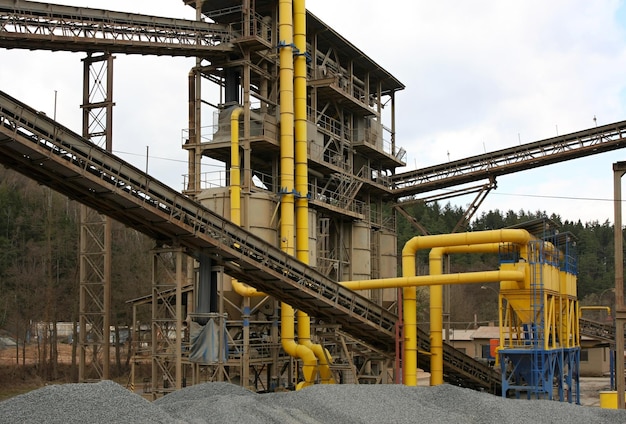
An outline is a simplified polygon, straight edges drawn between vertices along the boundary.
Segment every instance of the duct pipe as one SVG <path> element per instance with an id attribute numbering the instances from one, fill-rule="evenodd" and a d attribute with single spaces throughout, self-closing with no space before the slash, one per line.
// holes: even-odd
<path id="1" fill-rule="evenodd" d="M 241 184 L 240 167 L 239 144 L 239 117 L 243 111 L 243 107 L 235 107 L 231 112 L 230 122 L 231 128 L 231 156 L 230 179 L 230 198 L 231 206 L 230 210 L 231 214 L 231 221 L 240 226 L 241 212 Z"/>
<path id="2" fill-rule="evenodd" d="M 293 14 L 293 7 L 292 0 L 279 0 L 279 60 L 280 64 L 279 73 L 280 87 L 279 91 L 280 111 L 280 144 L 281 206 L 280 237 L 281 249 L 290 255 L 294 255 L 295 222 L 294 205 L 295 189 L 294 180 L 294 105 Z M 282 346 L 286 353 L 293 357 L 302 358 L 303 366 L 304 381 L 298 384 L 297 389 L 313 384 L 317 371 L 317 359 L 312 350 L 306 346 L 295 342 L 294 327 L 294 310 L 289 304 L 281 303 L 281 338 Z M 310 340 L 310 322 L 308 332 Z M 306 340 L 307 334 L 302 334 Z M 306 236 L 308 239 L 308 228 Z"/>
<path id="3" fill-rule="evenodd" d="M 294 66 L 294 118 L 295 140 L 295 192 L 297 196 L 295 200 L 296 222 L 296 257 L 305 264 L 309 264 L 309 222 L 308 193 L 308 162 L 307 139 L 307 90 L 306 35 L 306 15 L 305 0 L 293 0 L 294 38 L 294 45 L 297 50 L 295 55 Z M 316 356 L 319 363 L 319 372 L 321 383 L 326 384 L 334 383 L 327 358 L 332 356 L 319 344 L 311 343 L 311 321 L 309 316 L 302 311 L 297 311 L 298 327 L 298 342 L 310 348 Z"/>
<path id="4" fill-rule="evenodd" d="M 430 382 L 431 386 L 440 385 L 444 383 L 443 378 L 443 292 L 441 284 L 440 285 L 430 287 L 430 350 L 431 377 Z M 500 243 L 487 243 L 485 244 L 464 245 L 433 248 L 429 255 L 429 274 L 432 279 L 443 276 L 443 256 L 454 253 L 497 253 L 500 247 Z M 524 274 L 521 267 L 522 271 L 514 271 L 521 273 L 522 279 L 507 275 L 507 271 L 500 271 L 503 277 L 494 281 L 513 281 L 522 282 Z M 486 280 L 483 282 L 493 282 L 494 280 Z"/>
<path id="5" fill-rule="evenodd" d="M 307 119 L 306 112 L 307 101 L 306 82 L 306 38 L 305 34 L 306 26 L 306 12 L 303 0 L 294 0 L 294 45 L 297 50 L 294 63 L 294 104 L 295 152 L 295 188 L 297 195 L 295 203 L 296 217 L 296 251 L 298 259 L 308 264 L 309 258 L 308 191 L 307 135 L 306 123 Z"/>
<path id="6" fill-rule="evenodd" d="M 239 144 L 239 118 L 244 109 L 240 107 L 236 107 L 232 109 L 230 118 L 231 132 L 231 156 L 230 179 L 230 218 L 233 223 L 237 225 L 241 225 L 241 180 L 240 167 Z M 265 293 L 259 291 L 242 283 L 235 279 L 232 279 L 231 283 L 234 291 L 238 294 L 244 297 L 261 296 L 266 296 Z"/>
<path id="7" fill-rule="evenodd" d="M 485 271 L 461 273 L 433 275 L 425 275 L 409 277 L 400 277 L 381 279 L 365 280 L 347 281 L 339 284 L 354 291 L 403 287 L 416 287 L 433 286 L 447 284 L 457 285 L 462 284 L 476 284 L 506 281 L 523 281 L 525 274 L 523 270 L 494 270 L 490 271 Z"/>
<path id="8" fill-rule="evenodd" d="M 432 289 L 436 287 L 440 288 L 444 284 L 481 284 L 493 282 L 510 281 L 522 282 L 526 276 L 522 266 L 519 270 L 504 270 L 474 272 L 450 274 L 444 274 L 431 271 L 431 275 L 382 279 L 341 282 L 344 287 L 354 290 L 382 289 L 396 287 L 410 287 L 431 286 L 431 296 L 433 296 Z M 430 343 L 431 349 L 430 353 L 431 369 L 431 385 L 438 385 L 443 384 L 443 367 L 442 308 L 441 295 L 438 301 L 431 298 L 431 334 Z M 439 257 L 439 263 L 442 256 L 441 252 L 445 251 L 445 248 L 439 248 L 433 259 L 434 263 Z M 405 381 L 405 385 L 410 385 Z"/>
<path id="9" fill-rule="evenodd" d="M 415 257 L 418 250 L 429 248 L 449 246 L 458 246 L 478 244 L 507 242 L 525 245 L 533 238 L 526 230 L 516 229 L 503 229 L 479 232 L 412 237 L 405 245 L 402 251 L 402 269 L 403 277 L 411 277 L 416 275 L 416 264 Z M 404 308 L 404 332 L 405 336 L 403 366 L 404 380 L 405 385 L 417 386 L 417 315 L 416 286 L 403 288 Z"/>
<path id="10" fill-rule="evenodd" d="M 236 106 L 232 109 L 230 118 L 231 132 L 231 156 L 230 179 L 230 220 L 237 225 L 241 225 L 241 178 L 239 148 L 239 118 L 244 108 Z M 244 346 L 249 346 L 249 340 L 250 330 L 249 326 L 250 310 L 250 297 L 265 295 L 255 289 L 244 284 L 233 278 L 231 282 L 234 291 L 243 297 L 243 312 L 242 316 L 243 326 L 243 340 Z M 247 366 L 244 366 L 241 377 L 243 381 L 247 381 L 249 377 Z M 242 359 L 245 365 L 249 360 L 249 352 L 245 349 Z"/>

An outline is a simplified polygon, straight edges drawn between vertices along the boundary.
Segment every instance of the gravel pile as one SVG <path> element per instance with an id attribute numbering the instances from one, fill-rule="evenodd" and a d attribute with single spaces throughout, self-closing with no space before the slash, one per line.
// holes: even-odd
<path id="1" fill-rule="evenodd" d="M 74 384 L 50 386 L 0 402 L 0 423 L 171 423 L 175 424 L 228 423 L 246 424 L 297 423 L 311 424 L 328 423 L 336 424 L 377 423 L 511 423 L 515 424 L 565 422 L 569 424 L 626 423 L 626 411 L 609 410 L 550 401 L 511 400 L 448 385 L 433 387 L 408 387 L 396 385 L 316 385 L 297 392 L 258 394 L 228 383 L 209 383 L 193 386 L 170 394 L 151 403 L 112 381 L 91 384 Z"/>
<path id="2" fill-rule="evenodd" d="M 0 423 L 48 423 L 53 424 L 76 423 L 176 423 L 171 416 L 157 406 L 138 395 L 132 393 L 120 385 L 110 381 L 103 381 L 98 383 L 89 383 L 52 385 L 0 402 Z"/>

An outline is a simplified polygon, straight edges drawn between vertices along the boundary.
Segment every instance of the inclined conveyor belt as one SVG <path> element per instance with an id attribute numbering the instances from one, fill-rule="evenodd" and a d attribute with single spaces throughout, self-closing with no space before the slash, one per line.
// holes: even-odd
<path id="1" fill-rule="evenodd" d="M 393 349 L 394 343 L 396 316 L 357 293 L 345 288 L 284 252 L 174 190 L 115 156 L 91 143 L 45 116 L 0 91 L 0 162 L 94 209 L 169 245 L 178 245 L 188 248 L 192 255 L 201 251 L 210 255 L 217 265 L 224 265 L 226 273 L 293 306 L 327 322 L 338 323 L 354 336 L 386 350 Z"/>
<path id="2" fill-rule="evenodd" d="M 604 323 L 584 318 L 579 318 L 579 328 L 581 336 L 587 336 L 596 339 L 601 340 L 606 342 L 615 343 L 615 326 L 614 322 L 610 322 Z"/>
<path id="3" fill-rule="evenodd" d="M 486 179 L 495 179 L 496 177 L 556 163 L 606 152 L 626 147 L 626 120 L 568 134 L 491 152 L 441 164 L 397 174 L 392 177 L 393 188 L 391 192 L 395 199 L 452 187 Z"/>
<path id="4" fill-rule="evenodd" d="M 464 387 L 496 394 L 500 394 L 501 390 L 501 380 L 499 372 L 485 363 L 476 360 L 446 343 L 443 344 L 444 368 L 444 381 L 452 385 Z M 428 334 L 424 331 L 418 328 L 418 350 L 425 352 L 430 352 L 430 339 Z M 418 354 L 418 366 L 426 371 L 430 371 L 430 360 L 428 355 Z"/>
<path id="5" fill-rule="evenodd" d="M 160 182 L 154 178 L 81 137 L 46 116 L 0 91 L 0 163 L 21 173 L 91 208 L 168 245 L 179 245 L 187 248 L 190 254 L 205 252 L 230 275 L 270 295 L 328 323 L 339 323 L 344 331 L 374 347 L 389 352 L 394 352 L 397 316 L 359 294 L 336 283 L 309 266 Z M 446 345 L 444 349 L 446 381 L 454 384 L 491 391 L 499 381 L 485 365 Z M 429 337 L 425 332 L 419 332 L 420 349 L 429 350 Z M 420 365 L 428 369 L 427 356 L 422 354 Z"/>

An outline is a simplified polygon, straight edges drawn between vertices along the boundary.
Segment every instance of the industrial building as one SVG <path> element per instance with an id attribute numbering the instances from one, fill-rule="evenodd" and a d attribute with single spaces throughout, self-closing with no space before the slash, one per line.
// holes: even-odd
<path id="1" fill-rule="evenodd" d="M 303 1 L 243 0 L 183 1 L 196 10 L 197 20 L 184 22 L 125 13 L 21 1 L 0 1 L 0 47 L 85 51 L 84 126 L 81 137 L 3 93 L 0 114 L 0 161 L 92 208 L 84 211 L 81 277 L 81 327 L 103 328 L 100 342 L 81 340 L 81 380 L 105 379 L 108 372 L 107 261 L 90 261 L 94 254 L 107 258 L 106 219 L 97 219 L 97 212 L 122 221 L 155 239 L 160 246 L 153 253 L 152 294 L 131 301 L 138 315 L 143 307 L 150 310 L 149 337 L 141 324 L 134 328 L 133 386 L 145 385 L 153 399 L 188 385 L 209 381 L 230 381 L 258 391 L 299 388 L 313 384 L 356 383 L 416 383 L 417 366 L 432 372 L 431 384 L 452 383 L 501 394 L 576 401 L 580 346 L 574 256 L 570 235 L 561 234 L 546 220 L 518 228 L 473 235 L 462 233 L 430 237 L 414 218 L 417 237 L 398 253 L 396 220 L 401 214 L 411 220 L 402 207 L 419 195 L 443 188 L 458 187 L 457 194 L 477 193 L 457 231 L 462 229 L 501 175 L 623 147 L 625 121 L 413 171 L 397 172 L 407 164 L 395 124 L 395 98 L 405 85 L 306 9 Z M 111 154 L 110 122 L 96 114 L 110 115 L 113 53 L 198 57 L 189 74 L 189 122 L 181 146 L 189 153 L 185 189 L 180 194 Z M 441 337 L 441 291 L 444 284 L 471 284 L 500 281 L 499 372 L 444 343 Z M 488 273 L 444 274 L 441 258 L 465 248 L 498 253 L 501 267 Z M 431 335 L 416 326 L 415 289 L 430 285 Z M 431 249 L 430 276 L 415 276 L 415 255 L 418 249 Z M 224 164 L 218 173 L 202 170 L 202 157 Z M 106 77 L 91 81 L 89 69 L 105 63 Z M 103 98 L 90 98 L 92 85 L 104 83 Z M 90 148 L 89 140 L 100 143 L 101 149 Z M 150 368 L 149 380 L 140 371 Z"/>

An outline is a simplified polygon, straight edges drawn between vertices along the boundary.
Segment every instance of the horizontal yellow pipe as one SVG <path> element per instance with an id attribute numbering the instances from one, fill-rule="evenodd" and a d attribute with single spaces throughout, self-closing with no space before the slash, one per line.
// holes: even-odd
<path id="1" fill-rule="evenodd" d="M 607 306 L 580 306 L 580 308 L 579 308 L 581 311 L 586 310 L 603 310 L 607 311 L 607 315 L 611 315 L 611 308 Z"/>
<path id="2" fill-rule="evenodd" d="M 361 290 L 390 288 L 428 286 L 448 284 L 474 284 L 505 281 L 523 281 L 525 272 L 521 271 L 504 270 L 506 271 L 496 270 L 498 271 L 486 271 L 462 273 L 434 275 L 399 277 L 384 279 L 362 280 L 341 282 L 340 284 L 347 288 L 357 291 Z"/>
<path id="3" fill-rule="evenodd" d="M 528 231 L 519 229 L 502 229 L 496 230 L 451 234 L 434 235 L 413 237 L 405 245 L 402 252 L 403 256 L 409 255 L 414 256 L 417 250 L 437 247 L 446 247 L 481 244 L 498 243 L 504 242 L 522 244 L 526 244 L 530 241 L 532 237 Z"/>

